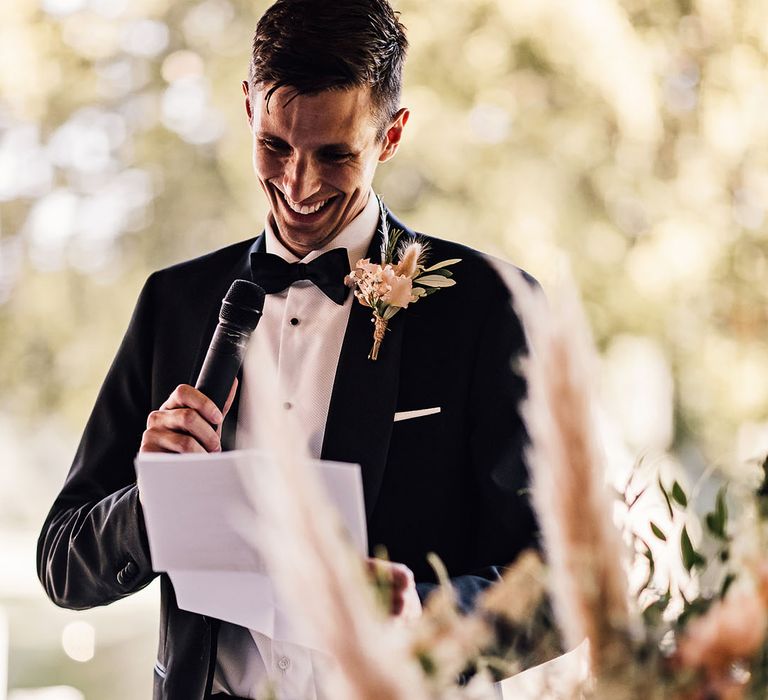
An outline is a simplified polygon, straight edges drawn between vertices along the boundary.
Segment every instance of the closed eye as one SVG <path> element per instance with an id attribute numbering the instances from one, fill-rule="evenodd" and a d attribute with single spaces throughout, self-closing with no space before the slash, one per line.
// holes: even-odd
<path id="1" fill-rule="evenodd" d="M 260 146 L 268 151 L 280 156 L 286 156 L 291 153 L 292 147 L 286 142 L 279 138 L 269 135 L 265 135 L 260 137 L 258 141 Z M 340 163 L 354 158 L 357 154 L 352 152 L 341 150 L 336 146 L 329 146 L 325 148 L 321 148 L 316 152 L 318 158 L 327 162 L 336 163 Z"/>
<path id="2" fill-rule="evenodd" d="M 259 140 L 260 145 L 271 151 L 282 154 L 287 154 L 290 150 L 290 146 L 286 143 L 278 139 L 264 137 Z"/>
<path id="3" fill-rule="evenodd" d="M 328 151 L 326 152 L 321 152 L 320 156 L 325 160 L 333 162 L 341 162 L 352 158 L 355 154 L 347 152 Z"/>

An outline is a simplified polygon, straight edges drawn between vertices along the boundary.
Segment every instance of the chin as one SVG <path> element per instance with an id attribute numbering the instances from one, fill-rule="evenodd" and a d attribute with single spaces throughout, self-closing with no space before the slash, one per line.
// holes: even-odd
<path id="1" fill-rule="evenodd" d="M 322 246 L 325 242 L 326 234 L 324 229 L 317 230 L 296 228 L 278 220 L 278 225 L 280 236 L 286 243 L 300 245 L 314 248 Z"/>
<path id="2" fill-rule="evenodd" d="M 287 221 L 282 215 L 274 217 L 277 225 L 279 238 L 287 245 L 292 248 L 299 247 L 310 249 L 315 249 L 321 247 L 329 240 L 328 232 L 335 231 L 335 225 L 332 221 L 327 224 L 320 222 L 319 225 L 303 226 Z"/>

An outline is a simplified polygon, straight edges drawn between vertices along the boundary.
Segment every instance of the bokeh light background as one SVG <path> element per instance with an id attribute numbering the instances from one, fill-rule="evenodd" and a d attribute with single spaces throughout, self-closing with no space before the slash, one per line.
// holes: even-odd
<path id="1" fill-rule="evenodd" d="M 708 464 L 738 473 L 768 449 L 767 255 L 768 151 L 768 3 L 763 0 L 443 0 L 432 2 L 396 1 L 411 40 L 404 100 L 413 112 L 399 156 L 379 171 L 376 186 L 391 207 L 418 230 L 461 241 L 515 262 L 550 286 L 568 258 L 585 300 L 602 358 L 601 378 L 606 415 L 620 435 L 628 456 L 665 461 L 693 480 Z M 85 612 L 59 611 L 45 599 L 34 575 L 34 547 L 39 528 L 69 466 L 77 441 L 146 275 L 153 270 L 259 233 L 266 206 L 250 168 L 250 146 L 239 84 L 246 72 L 251 32 L 267 3 L 234 0 L 10 0 L 0 3 L 0 612 L 0 697 L 4 698 L 6 657 L 8 696 L 16 700 L 132 699 L 149 697 L 156 640 L 156 586 L 109 608 Z"/>

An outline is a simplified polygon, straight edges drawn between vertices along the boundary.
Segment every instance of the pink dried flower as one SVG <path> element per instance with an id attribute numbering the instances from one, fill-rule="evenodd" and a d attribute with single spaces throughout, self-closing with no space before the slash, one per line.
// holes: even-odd
<path id="1" fill-rule="evenodd" d="M 731 594 L 723 600 L 714 603 L 706 613 L 689 624 L 678 643 L 677 660 L 685 667 L 704 670 L 710 677 L 727 673 L 731 665 L 738 660 L 747 660 L 755 654 L 764 640 L 768 621 L 765 605 L 757 593 L 745 591 L 738 591 Z"/>
<path id="2" fill-rule="evenodd" d="M 757 584 L 758 592 L 764 604 L 768 609 L 768 559 L 763 558 L 753 564 L 754 574 Z"/>
<path id="3" fill-rule="evenodd" d="M 361 259 L 356 263 L 355 267 L 345 279 L 347 285 L 356 287 L 355 295 L 365 306 L 371 306 L 371 301 L 381 301 L 389 305 L 406 308 L 413 299 L 411 277 L 397 272 L 397 267 L 388 264 L 383 267 L 379 264 L 371 263 L 369 259 Z M 421 248 L 420 243 L 411 245 Z"/>
<path id="4" fill-rule="evenodd" d="M 401 274 L 397 274 L 391 266 L 387 265 L 384 269 L 382 275 L 383 284 L 385 285 L 387 290 L 381 296 L 382 301 L 391 305 L 406 308 L 413 299 L 412 294 L 412 283 L 410 277 Z"/>
<path id="5" fill-rule="evenodd" d="M 386 286 L 383 282 L 383 269 L 381 265 L 375 263 L 371 263 L 369 259 L 361 259 L 356 264 L 354 268 L 345 279 L 346 284 L 350 286 L 358 286 L 354 294 L 363 304 L 368 305 L 368 298 L 372 296 L 379 297 L 383 295 L 387 290 Z"/>

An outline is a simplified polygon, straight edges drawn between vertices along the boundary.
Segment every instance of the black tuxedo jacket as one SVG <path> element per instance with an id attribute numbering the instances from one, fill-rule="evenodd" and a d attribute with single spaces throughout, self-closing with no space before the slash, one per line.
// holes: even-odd
<path id="1" fill-rule="evenodd" d="M 457 244 L 427 237 L 430 261 L 462 258 L 453 268 L 456 285 L 415 303 L 392 318 L 377 361 L 367 360 L 372 341 L 371 310 L 354 300 L 335 377 L 321 457 L 361 464 L 370 545 L 385 544 L 391 559 L 412 568 L 422 597 L 434 586 L 434 577 L 424 558 L 428 551 L 436 552 L 447 566 L 464 607 L 470 607 L 477 593 L 499 577 L 498 567 L 510 563 L 521 549 L 535 544 L 535 523 L 524 490 L 528 481 L 522 457 L 526 437 L 518 409 L 525 388 L 513 361 L 526 348 L 522 328 L 510 305 L 509 291 L 482 254 Z M 159 407 L 179 383 L 194 383 L 217 322 L 220 303 L 234 278 L 250 278 L 250 255 L 263 245 L 263 235 L 161 271 L 148 277 L 124 338 L 100 392 L 65 483 L 44 524 L 38 544 L 38 575 L 49 597 L 60 606 L 79 609 L 111 603 L 147 585 L 154 578 L 133 465 L 149 412 Z M 178 609 L 170 579 L 161 576 L 161 623 L 154 698 L 170 700 L 198 700 L 208 696 L 215 664 L 218 621 Z M 440 407 L 440 413 L 393 423 L 394 412 Z M 236 405 L 224 421 L 223 448 L 233 448 Z M 370 245 L 369 258 L 380 260 L 378 234 Z M 414 235 L 392 217 L 390 224 Z"/>

